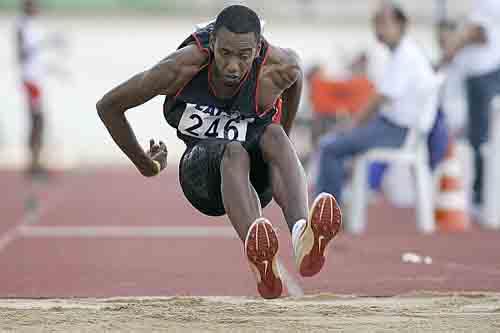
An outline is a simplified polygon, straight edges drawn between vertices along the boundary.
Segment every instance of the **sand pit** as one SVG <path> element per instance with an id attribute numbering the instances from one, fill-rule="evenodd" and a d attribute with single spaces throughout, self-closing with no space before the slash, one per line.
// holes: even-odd
<path id="1" fill-rule="evenodd" d="M 258 332 L 271 331 L 294 332 L 333 332 L 389 331 L 393 332 L 416 331 L 448 332 L 452 331 L 473 332 L 500 332 L 500 294 L 473 293 L 463 294 L 431 294 L 419 293 L 394 297 L 372 298 L 326 295 L 322 295 L 299 298 L 286 298 L 270 301 L 251 298 L 219 297 L 128 298 L 100 299 L 54 299 L 40 300 L 22 299 L 0 300 L 0 331 L 37 332 L 41 331 L 62 332 L 141 332 L 164 331 L 187 332 Z"/>

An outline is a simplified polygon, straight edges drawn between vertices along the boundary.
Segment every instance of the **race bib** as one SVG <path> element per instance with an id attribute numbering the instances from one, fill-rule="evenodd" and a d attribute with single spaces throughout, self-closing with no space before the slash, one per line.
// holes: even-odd
<path id="1" fill-rule="evenodd" d="M 214 138 L 244 142 L 246 139 L 248 124 L 255 120 L 251 118 L 242 119 L 239 113 L 229 114 L 213 106 L 205 106 L 188 103 L 179 123 L 178 130 L 183 134 L 201 139 Z"/>

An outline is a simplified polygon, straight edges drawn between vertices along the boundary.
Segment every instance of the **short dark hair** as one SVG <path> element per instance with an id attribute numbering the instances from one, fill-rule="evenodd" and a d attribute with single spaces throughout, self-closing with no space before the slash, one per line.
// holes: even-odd
<path id="1" fill-rule="evenodd" d="M 253 32 L 258 40 L 260 39 L 261 31 L 261 25 L 260 20 L 258 16 L 254 11 L 249 8 L 245 6 L 239 5 L 233 5 L 227 7 L 220 12 L 216 19 L 214 27 L 214 33 L 216 34 L 219 29 L 223 27 L 234 33 L 248 33 Z"/>
<path id="2" fill-rule="evenodd" d="M 394 17 L 396 20 L 403 28 L 407 26 L 408 24 L 408 17 L 401 7 L 393 4 L 392 9 Z"/>

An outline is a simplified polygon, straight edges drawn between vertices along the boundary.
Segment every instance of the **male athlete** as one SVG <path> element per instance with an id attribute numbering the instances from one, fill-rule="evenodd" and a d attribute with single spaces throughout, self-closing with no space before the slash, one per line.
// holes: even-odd
<path id="1" fill-rule="evenodd" d="M 265 298 L 276 298 L 282 294 L 282 282 L 277 264 L 278 238 L 270 222 L 262 216 L 262 210 L 273 197 L 282 209 L 291 233 L 296 263 L 302 276 L 312 276 L 320 271 L 325 261 L 325 247 L 338 232 L 341 224 L 341 212 L 333 196 L 323 193 L 315 200 L 309 213 L 306 180 L 303 170 L 288 136 L 298 108 L 302 84 L 302 73 L 298 57 L 293 51 L 272 46 L 261 35 L 261 25 L 257 14 L 245 6 L 236 5 L 225 8 L 217 17 L 216 22 L 198 30 L 183 42 L 178 50 L 150 69 L 138 74 L 109 92 L 97 104 L 98 113 L 116 143 L 145 177 L 155 176 L 166 167 L 167 150 L 163 143 L 155 144 L 152 139 L 147 154 L 138 143 L 124 114 L 127 110 L 142 104 L 158 95 L 165 95 L 164 113 L 168 123 L 178 130 L 178 136 L 186 143 L 187 148 L 180 162 L 180 183 L 186 197 L 195 208 L 207 215 L 216 216 L 227 214 L 233 226 L 244 244 L 246 255 L 257 279 L 259 293 Z"/>

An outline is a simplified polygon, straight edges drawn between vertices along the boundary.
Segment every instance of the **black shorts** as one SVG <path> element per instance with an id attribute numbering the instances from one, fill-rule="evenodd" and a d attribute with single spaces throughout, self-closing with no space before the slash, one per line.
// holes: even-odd
<path id="1" fill-rule="evenodd" d="M 221 189 L 221 175 L 220 168 L 226 145 L 230 142 L 229 141 L 217 140 L 202 140 L 194 144 L 188 146 L 181 159 L 179 166 L 179 179 L 184 194 L 190 203 L 199 211 L 210 216 L 220 216 L 226 213 L 223 203 Z M 267 206 L 272 199 L 272 191 L 270 183 L 269 169 L 268 165 L 263 159 L 262 153 L 257 143 L 253 141 L 253 144 L 243 144 L 250 157 L 250 180 L 258 195 L 262 207 Z"/>

